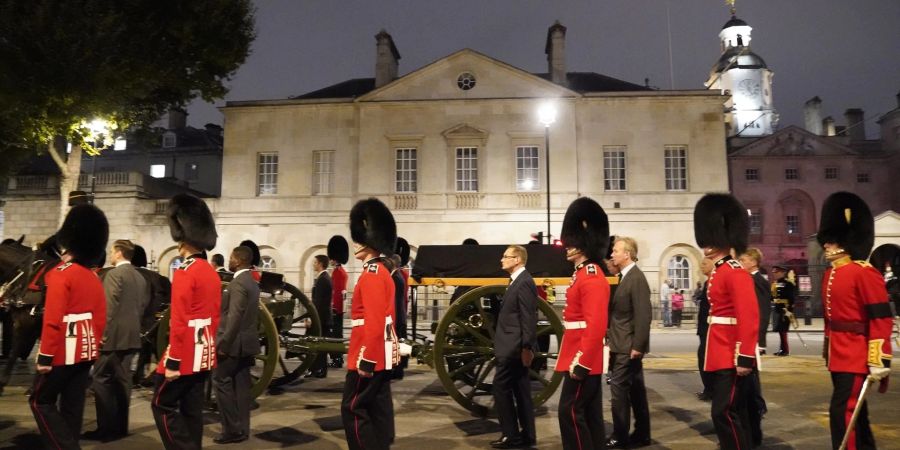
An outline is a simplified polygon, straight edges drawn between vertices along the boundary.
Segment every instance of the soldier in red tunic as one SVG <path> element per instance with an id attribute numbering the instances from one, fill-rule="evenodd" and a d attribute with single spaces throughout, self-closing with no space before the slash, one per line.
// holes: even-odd
<path id="1" fill-rule="evenodd" d="M 347 242 L 343 236 L 335 235 L 329 240 L 326 253 L 334 266 L 331 276 L 332 282 L 332 324 L 323 324 L 328 326 L 331 331 L 330 337 L 343 338 L 344 296 L 346 292 L 348 277 L 343 265 L 347 263 L 349 259 L 349 247 Z M 343 365 L 343 353 L 332 353 L 331 367 L 340 369 Z"/>
<path id="2" fill-rule="evenodd" d="M 205 202 L 193 196 L 180 194 L 171 199 L 167 214 L 172 238 L 178 245 L 178 252 L 185 260 L 173 275 L 171 294 L 169 344 L 160 361 L 154 379 L 155 386 L 151 406 L 153 415 L 164 446 L 168 449 L 200 449 L 202 442 L 203 428 L 202 409 L 204 385 L 216 363 L 215 337 L 220 318 L 221 293 L 219 275 L 202 255 L 203 251 L 214 249 L 217 237 L 213 218 Z"/>
<path id="3" fill-rule="evenodd" d="M 759 321 L 759 311 L 752 278 L 733 257 L 746 251 L 749 228 L 746 209 L 730 194 L 707 194 L 697 202 L 694 213 L 695 237 L 706 258 L 713 262 L 713 269 L 709 275 L 707 296 L 710 306 L 703 370 L 710 373 L 711 387 L 711 416 L 722 449 L 751 449 L 750 425 L 746 401 L 750 382 L 748 378 L 756 364 Z"/>
<path id="4" fill-rule="evenodd" d="M 601 266 L 609 241 L 609 229 L 607 216 L 601 206 L 590 198 L 583 197 L 572 202 L 566 213 L 562 228 L 561 239 L 566 249 L 567 259 L 575 265 L 575 272 L 566 294 L 566 304 L 563 314 L 565 330 L 555 371 L 565 373 L 558 409 L 558 415 L 563 446 L 567 450 L 600 449 L 605 448 L 606 438 L 604 430 L 602 395 L 602 375 L 604 371 L 604 357 L 603 340 L 607 331 L 610 288 Z"/>
<path id="5" fill-rule="evenodd" d="M 355 258 L 363 262 L 363 269 L 354 289 L 351 305 L 351 333 L 348 352 L 348 372 L 346 377 L 341 408 L 342 419 L 349 448 L 375 450 L 388 449 L 393 441 L 394 420 L 390 388 L 390 371 L 399 361 L 399 348 L 394 326 L 394 303 L 395 287 L 389 271 L 384 264 L 385 255 L 393 254 L 397 235 L 394 218 L 386 206 L 377 199 L 371 198 L 357 203 L 350 212 L 350 226 Z"/>
<path id="6" fill-rule="evenodd" d="M 45 277 L 47 290 L 35 380 L 29 402 L 46 448 L 80 448 L 78 443 L 82 422 L 86 389 L 88 385 L 90 368 L 98 356 L 106 321 L 106 299 L 101 281 L 90 268 L 104 252 L 108 237 L 108 222 L 103 212 L 94 206 L 85 204 L 72 207 L 58 233 L 58 243 L 65 251 L 60 264 L 49 270 Z"/>
<path id="7" fill-rule="evenodd" d="M 823 353 L 832 378 L 834 388 L 829 411 L 832 442 L 833 448 L 839 448 L 859 396 L 861 388 L 867 376 L 874 380 L 881 380 L 881 392 L 886 391 L 892 353 L 890 338 L 893 319 L 884 280 L 879 272 L 865 261 L 874 243 L 874 220 L 866 203 L 853 193 L 837 192 L 828 197 L 824 203 L 817 238 L 825 251 L 825 258 L 831 265 L 824 274 L 822 288 L 823 311 L 825 316 L 825 339 Z M 850 432 L 847 449 L 875 449 L 875 444 L 868 417 L 866 404 L 861 406 L 855 429 Z"/>

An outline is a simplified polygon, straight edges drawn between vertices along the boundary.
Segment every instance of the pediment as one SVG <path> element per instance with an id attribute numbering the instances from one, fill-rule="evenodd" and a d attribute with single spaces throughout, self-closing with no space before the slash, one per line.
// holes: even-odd
<path id="1" fill-rule="evenodd" d="M 463 123 L 444 130 L 441 134 L 447 139 L 486 139 L 488 135 L 487 131 L 478 128 L 465 123 Z"/>
<path id="2" fill-rule="evenodd" d="M 580 94 L 520 69 L 487 56 L 470 49 L 463 49 L 403 76 L 390 83 L 360 97 L 357 102 L 378 101 L 447 100 L 507 98 L 545 98 L 576 97 Z M 474 78 L 474 86 L 466 90 L 459 87 L 459 78 L 464 74 L 471 74 Z"/>
<path id="3" fill-rule="evenodd" d="M 859 154 L 855 150 L 839 142 L 835 139 L 816 135 L 796 126 L 790 126 L 771 135 L 758 140 L 733 153 L 732 156 L 743 157 L 799 157 L 822 156 L 851 156 Z"/>

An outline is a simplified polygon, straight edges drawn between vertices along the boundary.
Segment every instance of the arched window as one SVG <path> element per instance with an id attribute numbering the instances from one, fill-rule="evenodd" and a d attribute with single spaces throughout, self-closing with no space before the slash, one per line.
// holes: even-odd
<path id="1" fill-rule="evenodd" d="M 268 255 L 262 255 L 261 258 L 260 269 L 268 271 L 274 271 L 277 267 L 275 259 Z"/>
<path id="2" fill-rule="evenodd" d="M 683 255 L 674 255 L 668 262 L 667 278 L 672 281 L 675 289 L 692 289 L 691 278 L 691 271 L 689 259 Z"/>
<path id="3" fill-rule="evenodd" d="M 168 276 L 171 280 L 172 279 L 174 274 L 174 271 L 178 269 L 183 262 L 184 261 L 183 257 L 179 256 L 178 256 L 174 258 L 170 261 L 169 267 Z"/>

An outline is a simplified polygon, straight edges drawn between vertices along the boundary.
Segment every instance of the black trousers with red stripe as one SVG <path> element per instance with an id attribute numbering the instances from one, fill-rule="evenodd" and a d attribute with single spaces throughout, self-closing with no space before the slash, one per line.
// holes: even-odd
<path id="1" fill-rule="evenodd" d="M 751 449 L 750 424 L 747 407 L 748 391 L 748 384 L 751 380 L 746 376 L 742 377 L 738 376 L 735 369 L 728 369 L 710 372 L 712 385 L 711 414 L 714 427 L 722 450 L 747 450 Z"/>
<path id="2" fill-rule="evenodd" d="M 571 378 L 567 372 L 563 381 L 558 408 L 558 417 L 563 446 L 564 450 L 581 450 L 604 449 L 606 438 L 604 428 L 602 394 L 602 375 L 591 375 L 582 380 L 576 380 Z"/>
<path id="3" fill-rule="evenodd" d="M 841 443 L 854 410 L 864 381 L 867 375 L 863 374 L 832 372 L 831 376 L 834 388 L 829 411 L 830 426 L 833 449 L 838 449 Z M 868 417 L 867 404 L 864 403 L 861 407 L 854 430 L 851 434 L 847 446 L 847 450 L 867 450 L 876 448 Z M 878 385 L 872 385 L 869 389 L 875 389 Z"/>
<path id="4" fill-rule="evenodd" d="M 85 400 L 85 394 L 89 381 L 89 373 L 93 360 L 72 365 L 62 366 L 54 366 L 49 373 L 36 375 L 29 403 L 38 426 L 41 436 L 46 448 L 55 449 L 80 449 L 78 441 L 81 431 Z"/>
<path id="5" fill-rule="evenodd" d="M 346 376 L 341 407 L 341 415 L 347 441 L 350 450 L 382 450 L 389 449 L 394 437 L 393 435 L 394 425 L 393 408 L 390 389 L 390 371 L 376 371 L 372 377 L 367 378 L 359 376 L 356 371 L 348 371 Z"/>
<path id="6" fill-rule="evenodd" d="M 202 444 L 203 426 L 202 411 L 205 383 L 209 376 L 209 372 L 205 371 L 187 376 L 183 375 L 174 380 L 166 380 L 164 376 L 157 373 L 153 375 L 155 387 L 151 403 L 151 408 L 155 422 L 165 448 L 169 450 L 178 449 L 200 449 Z"/>

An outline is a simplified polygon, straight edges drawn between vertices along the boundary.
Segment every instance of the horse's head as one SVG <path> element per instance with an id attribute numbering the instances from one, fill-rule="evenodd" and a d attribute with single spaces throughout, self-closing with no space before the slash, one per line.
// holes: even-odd
<path id="1" fill-rule="evenodd" d="M 28 247 L 21 244 L 24 236 L 18 240 L 7 239 L 0 243 L 0 301 L 18 298 L 22 294 L 31 278 L 32 264 L 34 260 L 34 252 Z"/>

